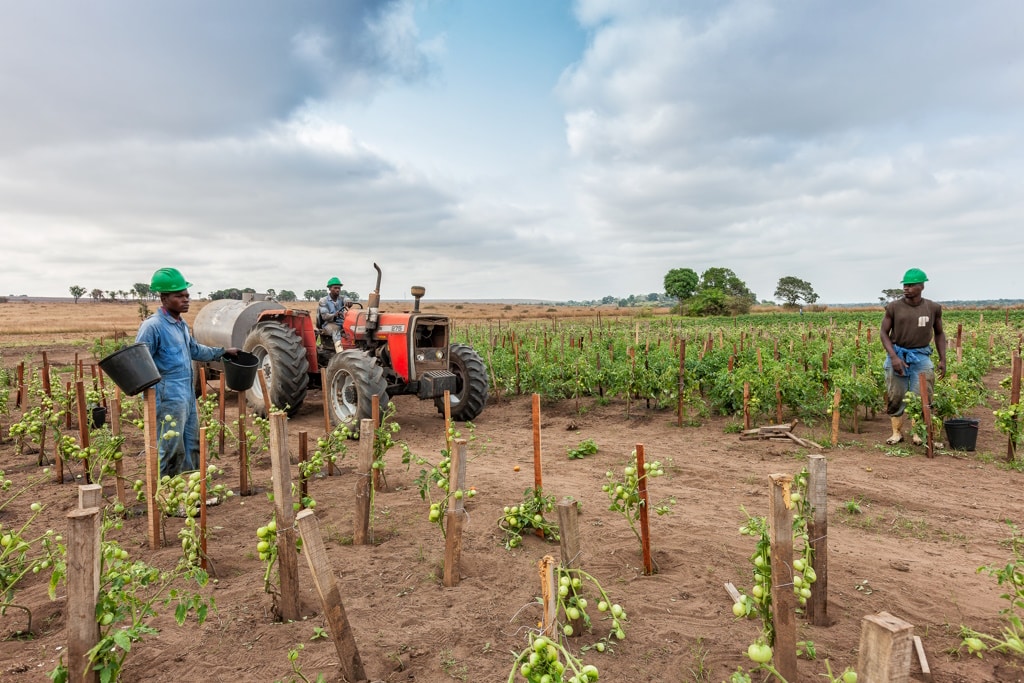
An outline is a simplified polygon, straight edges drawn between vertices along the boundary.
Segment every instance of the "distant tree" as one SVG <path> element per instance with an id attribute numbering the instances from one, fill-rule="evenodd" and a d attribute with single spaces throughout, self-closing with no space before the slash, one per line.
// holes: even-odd
<path id="1" fill-rule="evenodd" d="M 659 301 L 660 297 L 659 293 L 653 292 L 647 295 L 646 299 L 650 302 L 655 302 Z"/>
<path id="2" fill-rule="evenodd" d="M 132 290 L 138 299 L 145 299 L 150 297 L 151 293 L 151 289 L 149 284 L 145 283 L 134 283 Z"/>
<path id="3" fill-rule="evenodd" d="M 690 314 L 696 316 L 706 316 L 725 315 L 730 312 L 727 295 L 720 289 L 716 288 L 708 288 L 700 291 L 688 300 L 686 305 Z"/>
<path id="4" fill-rule="evenodd" d="M 267 296 L 271 298 L 276 298 L 277 296 L 276 290 L 273 288 L 268 288 L 266 292 Z"/>
<path id="5" fill-rule="evenodd" d="M 903 296 L 903 288 L 893 288 L 889 289 L 881 289 L 883 296 L 878 298 L 881 303 L 887 303 L 891 301 L 895 301 Z"/>
<path id="6" fill-rule="evenodd" d="M 297 300 L 295 292 L 285 289 L 278 294 L 278 299 L 283 302 L 293 302 Z"/>
<path id="7" fill-rule="evenodd" d="M 692 297 L 696 291 L 700 280 L 696 272 L 689 268 L 677 268 L 669 271 L 664 278 L 664 286 L 666 294 L 683 301 Z"/>
<path id="8" fill-rule="evenodd" d="M 213 300 L 227 299 L 242 300 L 242 290 L 235 288 L 231 288 L 224 290 L 218 290 L 209 294 L 209 298 Z"/>
<path id="9" fill-rule="evenodd" d="M 345 299 L 353 301 L 359 301 L 360 297 L 358 292 L 346 290 L 342 289 L 339 295 Z M 327 291 L 325 291 L 321 296 L 325 296 Z"/>
<path id="10" fill-rule="evenodd" d="M 617 299 L 611 295 L 606 295 L 601 299 L 600 304 L 609 304 L 616 303 Z"/>
<path id="11" fill-rule="evenodd" d="M 714 267 L 708 269 L 702 274 L 693 305 L 689 306 L 692 315 L 719 315 L 730 314 L 735 315 L 748 313 L 752 305 L 757 302 L 757 297 L 731 269 L 722 267 Z"/>
<path id="12" fill-rule="evenodd" d="M 779 279 L 774 295 L 776 299 L 783 300 L 788 307 L 795 307 L 801 301 L 807 304 L 811 304 L 818 300 L 819 296 L 814 291 L 810 283 L 794 276 L 786 276 Z"/>
<path id="13" fill-rule="evenodd" d="M 315 297 L 315 291 L 311 289 L 304 290 L 303 297 L 308 301 L 312 301 Z"/>
<path id="14" fill-rule="evenodd" d="M 77 285 L 69 286 L 69 291 L 74 299 L 74 303 L 78 303 L 79 299 L 86 293 L 86 289 L 83 287 Z"/>
<path id="15" fill-rule="evenodd" d="M 91 290 L 90 295 L 94 301 L 98 301 L 102 299 L 104 295 L 103 289 L 95 288 Z"/>

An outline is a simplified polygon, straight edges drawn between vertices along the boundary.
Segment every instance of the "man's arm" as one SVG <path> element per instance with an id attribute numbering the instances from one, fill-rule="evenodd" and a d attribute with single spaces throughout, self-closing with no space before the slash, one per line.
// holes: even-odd
<path id="1" fill-rule="evenodd" d="M 946 372 L 946 362 L 947 342 L 943 327 L 941 306 L 935 312 L 935 319 L 933 324 L 935 345 L 939 356 L 939 362 L 938 366 L 940 379 L 944 377 Z"/>
<path id="2" fill-rule="evenodd" d="M 887 308 L 881 325 L 880 334 L 880 339 L 885 350 L 891 361 L 891 364 L 895 373 L 902 376 L 906 374 L 906 365 L 896 352 L 890 336 L 894 322 L 890 313 Z"/>

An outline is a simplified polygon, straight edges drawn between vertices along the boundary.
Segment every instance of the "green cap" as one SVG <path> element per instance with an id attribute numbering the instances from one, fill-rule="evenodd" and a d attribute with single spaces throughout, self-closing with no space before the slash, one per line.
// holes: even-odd
<path id="1" fill-rule="evenodd" d="M 338 286 L 342 286 L 342 283 L 338 277 L 333 277 L 328 280 L 327 285 L 329 287 L 337 285 Z"/>
<path id="2" fill-rule="evenodd" d="M 152 277 L 150 289 L 154 292 L 161 293 L 178 292 L 189 288 L 193 285 L 186 281 L 180 272 L 174 268 L 161 268 L 154 273 Z"/>
<path id="3" fill-rule="evenodd" d="M 926 275 L 923 270 L 916 268 L 908 269 L 902 279 L 902 284 L 922 284 L 928 280 Z"/>

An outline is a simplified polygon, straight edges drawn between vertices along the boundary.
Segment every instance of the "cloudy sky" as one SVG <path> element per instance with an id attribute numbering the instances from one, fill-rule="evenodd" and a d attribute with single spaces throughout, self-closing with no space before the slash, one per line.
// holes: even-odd
<path id="1" fill-rule="evenodd" d="M 178 266 L 193 284 L 193 294 L 232 287 L 305 291 L 335 275 L 364 296 L 373 286 L 375 261 L 383 268 L 382 298 L 403 298 L 412 284 L 425 285 L 428 298 L 581 300 L 662 291 L 664 274 L 672 268 L 730 267 L 761 299 L 771 299 L 780 276 L 808 279 L 825 303 L 873 301 L 914 265 L 931 277 L 926 295 L 941 300 L 1024 296 L 1024 4 L 1016 0 L 871 0 L 837 3 L 814 0 L 514 0 L 274 1 L 0 0 L 0 295 L 67 296 L 69 285 L 126 291 L 162 266 Z"/>

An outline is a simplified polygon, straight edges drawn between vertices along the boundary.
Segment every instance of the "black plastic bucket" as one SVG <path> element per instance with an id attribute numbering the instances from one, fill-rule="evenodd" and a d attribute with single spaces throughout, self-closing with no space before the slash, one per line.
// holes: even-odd
<path id="1" fill-rule="evenodd" d="M 161 376 L 154 362 L 147 345 L 143 343 L 135 343 L 111 354 L 99 361 L 99 366 L 115 383 L 126 395 L 133 396 L 161 381 Z"/>
<path id="2" fill-rule="evenodd" d="M 103 406 L 92 406 L 90 409 L 90 416 L 91 428 L 98 429 L 104 426 L 106 422 L 107 412 L 107 408 Z"/>
<path id="3" fill-rule="evenodd" d="M 232 391 L 241 392 L 248 391 L 253 385 L 259 365 L 259 358 L 253 354 L 240 350 L 235 358 L 226 356 L 223 358 L 226 387 Z"/>
<path id="4" fill-rule="evenodd" d="M 979 426 L 979 420 L 970 418 L 945 419 L 944 425 L 950 448 L 957 450 L 975 451 L 977 437 Z"/>

